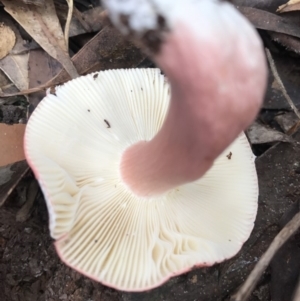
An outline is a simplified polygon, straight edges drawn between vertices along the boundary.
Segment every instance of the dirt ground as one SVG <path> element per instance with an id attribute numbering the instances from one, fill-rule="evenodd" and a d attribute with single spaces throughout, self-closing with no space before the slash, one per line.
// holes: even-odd
<path id="1" fill-rule="evenodd" d="M 209 268 L 197 269 L 178 277 L 173 278 L 159 288 L 143 293 L 125 293 L 108 288 L 85 277 L 70 269 L 61 262 L 56 254 L 48 229 L 48 217 L 45 202 L 40 191 L 31 209 L 27 212 L 28 218 L 20 218 L 20 207 L 28 201 L 28 188 L 35 180 L 30 173 L 19 183 L 18 187 L 0 210 L 0 301 L 57 301 L 61 300 L 76 301 L 177 301 L 181 300 L 190 301 L 215 301 L 222 300 L 227 301 L 243 282 L 262 254 L 267 248 L 275 236 L 299 209 L 300 179 L 300 161 L 299 156 L 300 144 L 280 143 L 273 146 L 257 158 L 256 162 L 259 179 L 260 193 L 258 214 L 254 230 L 250 238 L 239 253 L 232 259 Z M 300 265 L 300 232 L 285 245 L 274 259 L 251 296 L 250 301 L 290 301 L 299 275 Z M 295 135 L 295 140 L 300 141 L 300 133 Z M 2 113 L 7 109 L 2 107 Z M 5 117 L 10 112 L 4 112 Z M 255 150 L 261 152 L 260 148 Z"/>

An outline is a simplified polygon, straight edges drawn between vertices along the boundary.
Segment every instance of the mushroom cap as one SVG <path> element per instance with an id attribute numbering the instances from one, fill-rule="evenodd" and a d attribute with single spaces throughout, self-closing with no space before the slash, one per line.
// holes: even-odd
<path id="1" fill-rule="evenodd" d="M 253 227 L 257 210 L 258 186 L 254 157 L 244 132 L 216 159 L 211 169 L 200 180 L 180 186 L 156 197 L 138 197 L 131 192 L 120 177 L 119 166 L 122 153 L 130 146 L 139 141 L 152 139 L 160 129 L 166 115 L 170 99 L 170 86 L 159 69 L 119 69 L 99 72 L 75 79 L 56 89 L 56 95 L 48 94 L 41 102 L 33 113 L 27 125 L 25 136 L 25 151 L 28 162 L 40 184 L 48 206 L 51 236 L 56 240 L 55 245 L 58 254 L 65 263 L 81 273 L 106 285 L 125 291 L 141 291 L 157 287 L 171 277 L 185 272 L 196 266 L 210 266 L 235 255 L 249 236 Z"/>

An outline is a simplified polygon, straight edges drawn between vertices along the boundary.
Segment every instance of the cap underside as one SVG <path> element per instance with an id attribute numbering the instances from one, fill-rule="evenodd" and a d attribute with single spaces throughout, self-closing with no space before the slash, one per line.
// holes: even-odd
<path id="1" fill-rule="evenodd" d="M 252 230 L 257 208 L 258 187 L 253 155 L 245 135 L 241 134 L 232 145 L 223 152 L 205 176 L 195 182 L 178 187 L 160 196 L 145 198 L 135 196 L 120 179 L 119 166 L 121 155 L 126 148 L 139 141 L 152 139 L 161 127 L 166 114 L 170 98 L 169 86 L 159 69 L 130 69 L 105 71 L 78 78 L 56 89 L 56 95 L 47 95 L 37 108 L 28 122 L 25 138 L 25 150 L 27 158 L 44 192 L 50 215 L 50 234 L 56 241 L 56 248 L 63 261 L 80 272 L 107 285 L 126 291 L 140 291 L 155 287 L 174 275 L 179 274 L 197 265 L 210 265 L 235 255 Z"/>

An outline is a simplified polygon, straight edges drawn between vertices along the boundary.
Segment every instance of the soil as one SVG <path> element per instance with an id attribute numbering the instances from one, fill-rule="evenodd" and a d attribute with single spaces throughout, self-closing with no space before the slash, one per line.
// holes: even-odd
<path id="1" fill-rule="evenodd" d="M 24 123 L 26 122 L 26 107 L 22 106 L 10 105 L 0 105 L 0 122 L 3 123 L 9 124 Z"/>
<path id="2" fill-rule="evenodd" d="M 273 146 L 257 158 L 256 162 L 260 188 L 259 207 L 254 230 L 251 236 L 237 256 L 221 264 L 216 265 L 210 268 L 196 269 L 178 277 L 173 278 L 159 288 L 143 293 L 127 293 L 108 288 L 79 274 L 63 264 L 58 258 L 48 231 L 48 214 L 42 193 L 38 192 L 33 205 L 28 212 L 24 209 L 23 205 L 29 202 L 29 188 L 35 180 L 30 172 L 20 183 L 16 190 L 9 198 L 0 210 L 0 301 L 58 301 L 62 300 L 73 301 L 158 301 L 215 301 L 220 300 L 229 301 L 231 296 L 238 289 L 275 236 L 280 230 L 300 208 L 299 196 L 300 192 L 300 175 L 299 144 L 295 144 L 280 143 Z M 261 279 L 256 289 L 251 296 L 250 301 L 290 301 L 299 275 L 300 265 L 300 233 L 296 234 L 279 252 Z M 10 119 L 20 118 L 19 111 L 15 110 Z M 6 106 L 7 110 L 3 115 L 8 116 L 12 111 L 10 106 Z M 296 141 L 300 141 L 300 133 L 295 135 Z M 23 211 L 26 216 L 19 218 Z"/>

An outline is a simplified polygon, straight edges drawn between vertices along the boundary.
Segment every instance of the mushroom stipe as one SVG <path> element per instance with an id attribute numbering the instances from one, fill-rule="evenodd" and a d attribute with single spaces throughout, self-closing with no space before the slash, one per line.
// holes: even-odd
<path id="1" fill-rule="evenodd" d="M 106 285 L 125 291 L 142 291 L 156 287 L 174 276 L 185 272 L 195 267 L 211 266 L 235 255 L 249 236 L 253 227 L 257 209 L 258 185 L 253 153 L 243 132 L 216 160 L 211 169 L 199 180 L 177 187 L 157 196 L 137 197 L 120 178 L 119 166 L 122 154 L 129 147 L 139 141 L 149 141 L 158 133 L 165 119 L 170 99 L 170 87 L 159 69 L 106 70 L 80 77 L 56 88 L 56 95 L 48 94 L 41 102 L 33 113 L 28 123 L 25 135 L 25 150 L 27 159 L 43 191 L 49 212 L 49 227 L 59 256 L 66 264 L 83 274 Z M 110 130 L 103 126 L 103 120 L 109 120 Z M 228 160 L 228 153 L 235 155 Z"/>

